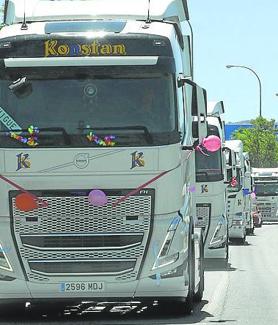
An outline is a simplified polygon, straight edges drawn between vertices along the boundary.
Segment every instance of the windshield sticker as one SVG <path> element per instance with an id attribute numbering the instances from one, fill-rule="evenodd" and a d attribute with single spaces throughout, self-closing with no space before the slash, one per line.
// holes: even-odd
<path id="1" fill-rule="evenodd" d="M 84 93 L 86 97 L 91 98 L 95 97 L 97 94 L 97 89 L 96 85 L 90 83 L 88 84 L 84 87 Z"/>
<path id="2" fill-rule="evenodd" d="M 22 129 L 14 120 L 4 109 L 0 107 L 0 122 L 10 130 L 20 130 Z"/>
<path id="3" fill-rule="evenodd" d="M 136 167 L 145 167 L 144 153 L 142 152 L 138 152 L 136 151 L 131 154 L 132 158 L 132 164 L 131 169 L 134 169 Z"/>
<path id="4" fill-rule="evenodd" d="M 33 126 L 29 126 L 28 129 L 29 137 L 22 136 L 21 133 L 17 132 L 11 132 L 7 134 L 12 138 L 22 143 L 26 144 L 31 147 L 35 147 L 38 146 L 39 143 L 37 142 L 38 140 L 39 129 L 38 128 Z"/>
<path id="5" fill-rule="evenodd" d="M 93 142 L 98 145 L 100 146 L 107 147 L 112 147 L 116 145 L 116 143 L 112 140 L 115 140 L 116 137 L 112 135 L 108 136 L 105 136 L 104 139 L 99 138 L 97 135 L 93 134 L 93 132 L 89 132 L 86 136 L 86 138 L 90 141 L 88 142 Z"/>
<path id="6" fill-rule="evenodd" d="M 58 44 L 58 40 L 48 40 L 44 42 L 45 57 L 58 57 L 60 56 L 64 57 L 83 56 L 123 56 L 127 55 L 125 45 L 123 44 L 99 43 L 98 41 L 94 41 L 91 43 L 80 44 L 76 43 L 71 44 L 63 43 Z"/>

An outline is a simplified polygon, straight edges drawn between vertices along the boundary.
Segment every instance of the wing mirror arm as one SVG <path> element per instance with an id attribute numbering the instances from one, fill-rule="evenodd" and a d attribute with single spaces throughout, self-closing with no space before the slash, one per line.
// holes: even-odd
<path id="1" fill-rule="evenodd" d="M 191 151 L 195 150 L 198 146 L 199 144 L 199 140 L 197 140 L 192 144 L 194 145 L 188 146 L 182 146 L 182 150 L 187 150 Z"/>

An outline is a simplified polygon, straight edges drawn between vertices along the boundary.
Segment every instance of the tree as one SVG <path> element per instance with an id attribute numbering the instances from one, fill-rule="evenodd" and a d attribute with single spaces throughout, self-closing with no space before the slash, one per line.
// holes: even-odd
<path id="1" fill-rule="evenodd" d="M 254 120 L 251 120 L 252 128 L 244 129 L 246 128 L 241 128 L 234 132 L 233 139 L 237 139 L 243 141 L 244 151 L 249 152 L 250 161 L 253 167 L 278 167 L 278 144 L 277 135 L 278 131 L 275 127 L 275 119 L 268 120 L 262 117 L 259 117 Z"/>

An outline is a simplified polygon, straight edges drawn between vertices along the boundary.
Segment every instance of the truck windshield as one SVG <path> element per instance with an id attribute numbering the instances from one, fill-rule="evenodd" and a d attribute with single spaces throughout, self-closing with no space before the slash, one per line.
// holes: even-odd
<path id="1" fill-rule="evenodd" d="M 39 146 L 67 146 L 82 147 L 98 145 L 86 140 L 86 134 L 92 132 L 100 137 L 107 135 L 115 135 L 117 146 L 159 145 L 179 142 L 179 135 L 177 129 L 176 101 L 174 79 L 172 73 L 145 73 L 129 74 L 127 69 L 123 67 L 123 73 L 109 74 L 106 66 L 105 73 L 96 74 L 87 70 L 94 68 L 78 68 L 46 68 L 30 68 L 26 71 L 22 71 L 1 77 L 0 84 L 0 147 L 16 147 L 24 145 L 6 135 L 10 125 L 16 125 L 25 130 L 31 125 L 35 126 L 42 130 L 39 141 Z M 60 132 L 50 132 L 54 128 L 64 130 L 64 134 Z M 70 141 L 63 141 L 66 133 Z M 2 117 L 7 116 L 6 121 Z"/>
<path id="2" fill-rule="evenodd" d="M 220 181 L 224 179 L 224 176 L 222 170 L 222 163 L 221 152 L 219 149 L 218 151 L 214 153 L 210 152 L 208 157 L 200 152 L 196 151 L 195 159 L 196 161 L 196 181 L 199 182 L 207 182 Z"/>
<path id="3" fill-rule="evenodd" d="M 278 195 L 278 183 L 260 183 L 255 185 L 256 194 L 259 196 L 276 195 Z"/>

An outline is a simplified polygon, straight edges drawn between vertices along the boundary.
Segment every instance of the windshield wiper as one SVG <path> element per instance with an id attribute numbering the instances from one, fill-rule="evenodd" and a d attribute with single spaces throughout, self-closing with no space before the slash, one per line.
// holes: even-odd
<path id="1" fill-rule="evenodd" d="M 41 134 L 41 132 L 61 132 L 63 135 L 65 142 L 66 145 L 70 145 L 71 144 L 71 140 L 70 136 L 67 132 L 64 127 L 46 127 L 48 128 L 43 128 L 39 129 Z"/>
<path id="2" fill-rule="evenodd" d="M 39 133 L 48 132 L 60 132 L 63 134 L 64 140 L 66 145 L 70 145 L 71 144 L 71 140 L 69 135 L 65 129 L 66 128 L 60 127 L 49 127 L 45 128 L 41 128 L 39 129 Z M 26 134 L 27 137 L 28 135 L 28 129 L 16 129 L 18 130 L 0 131 L 0 133 L 18 133 L 22 132 Z"/>
<path id="3" fill-rule="evenodd" d="M 204 171 L 197 171 L 197 176 L 209 176 L 208 172 Z"/>
<path id="4" fill-rule="evenodd" d="M 123 131 L 121 130 L 143 131 L 144 133 L 145 138 L 149 145 L 153 143 L 153 138 L 147 127 L 143 126 L 126 126 L 124 127 L 81 127 L 77 129 L 83 130 L 87 130 L 102 131 Z"/>

